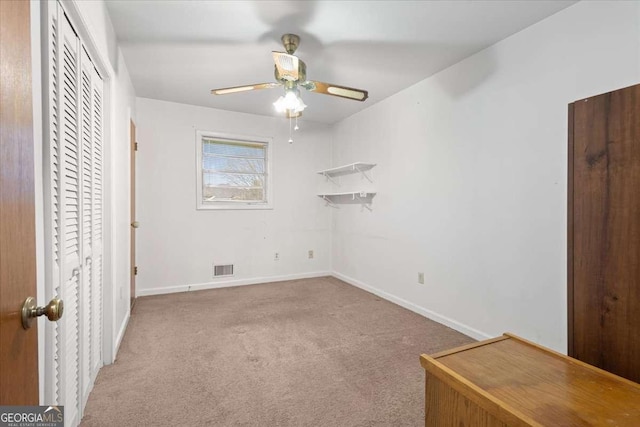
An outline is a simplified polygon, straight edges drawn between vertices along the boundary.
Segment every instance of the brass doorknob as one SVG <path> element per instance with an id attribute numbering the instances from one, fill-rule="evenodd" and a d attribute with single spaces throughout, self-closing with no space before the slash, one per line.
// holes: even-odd
<path id="1" fill-rule="evenodd" d="M 131 223 L 131 226 L 134 228 L 139 228 L 139 222 L 137 221 L 135 221 Z"/>
<path id="2" fill-rule="evenodd" d="M 22 325 L 24 329 L 29 329 L 34 318 L 44 315 L 51 321 L 57 321 L 62 317 L 64 309 L 63 301 L 57 298 L 53 298 L 49 303 L 49 304 L 43 307 L 37 307 L 35 298 L 29 296 L 24 302 L 22 308 Z"/>

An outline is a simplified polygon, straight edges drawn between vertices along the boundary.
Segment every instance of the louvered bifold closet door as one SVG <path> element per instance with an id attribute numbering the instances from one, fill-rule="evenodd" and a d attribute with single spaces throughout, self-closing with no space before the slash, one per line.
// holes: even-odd
<path id="1" fill-rule="evenodd" d="M 102 79 L 96 70 L 92 67 L 92 155 L 91 159 L 92 173 L 91 226 L 92 272 L 91 287 L 92 302 L 91 345 L 91 374 L 94 380 L 102 364 L 102 333 L 103 313 L 102 306 L 103 284 L 103 155 L 104 148 L 103 139 L 103 90 L 104 84 Z"/>
<path id="2" fill-rule="evenodd" d="M 47 322 L 45 332 L 45 403 L 65 406 L 65 425 L 76 426 L 81 420 L 83 409 L 102 362 L 103 209 L 103 81 L 59 2 L 48 1 L 41 4 L 47 18 L 46 47 L 46 61 L 48 69 L 46 84 L 48 118 L 45 122 L 47 140 L 44 145 L 45 211 L 46 243 L 45 256 L 46 298 L 59 297 L 64 301 L 64 312 L 60 322 Z"/>
<path id="3" fill-rule="evenodd" d="M 47 39 L 47 49 L 46 53 L 48 69 L 47 77 L 48 97 L 46 101 L 48 113 L 48 120 L 43 120 L 46 128 L 47 143 L 43 144 L 43 158 L 45 206 L 45 232 L 48 238 L 45 247 L 45 280 L 47 284 L 46 302 L 54 297 L 62 298 L 61 275 L 62 267 L 61 240 L 61 154 L 61 114 L 60 105 L 62 96 L 61 79 L 62 70 L 60 65 L 63 51 L 60 45 L 60 40 L 61 27 L 57 5 L 50 3 L 43 3 L 42 7 L 47 9 L 47 30 L 45 34 Z M 63 322 L 45 322 L 45 388 L 44 392 L 45 402 L 53 404 L 61 404 L 62 400 L 60 383 L 62 374 L 61 357 L 63 350 L 60 345 L 62 340 L 61 333 Z"/>
<path id="4" fill-rule="evenodd" d="M 64 313 L 61 326 L 62 374 L 60 380 L 62 403 L 65 407 L 65 416 L 74 426 L 79 420 L 80 397 L 79 393 L 80 377 L 80 317 L 79 313 L 81 273 L 81 207 L 80 203 L 81 193 L 81 163 L 80 92 L 79 65 L 80 51 L 79 40 L 67 19 L 60 13 L 61 30 L 59 39 L 60 55 L 59 69 L 60 95 L 59 107 L 60 111 L 61 167 L 60 187 L 61 193 L 60 218 L 61 222 L 62 286 L 62 298 L 64 302 Z"/>
<path id="5" fill-rule="evenodd" d="M 84 403 L 88 397 L 93 378 L 92 371 L 92 336 L 94 319 L 93 314 L 92 271 L 93 267 L 92 248 L 92 228 L 93 224 L 92 211 L 93 189 L 93 170 L 92 159 L 93 155 L 92 132 L 93 115 L 92 94 L 92 87 L 93 65 L 85 50 L 81 48 L 81 77 L 80 81 L 81 119 L 81 206 L 81 228 L 82 232 L 81 245 L 82 258 L 84 262 L 80 292 L 81 303 L 80 307 L 81 319 L 80 327 L 81 337 L 81 363 L 82 373 L 81 378 L 82 402 Z"/>

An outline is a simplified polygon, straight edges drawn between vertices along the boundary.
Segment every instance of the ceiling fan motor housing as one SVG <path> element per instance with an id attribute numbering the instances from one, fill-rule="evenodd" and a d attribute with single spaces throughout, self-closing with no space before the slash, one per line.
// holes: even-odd
<path id="1" fill-rule="evenodd" d="M 287 53 L 291 55 L 296 51 L 298 47 L 300 42 L 300 38 L 298 35 L 292 34 L 284 34 L 281 38 L 281 40 L 285 49 Z"/>
<path id="2" fill-rule="evenodd" d="M 274 67 L 274 73 L 276 81 L 283 83 L 287 87 L 288 82 L 297 82 L 301 83 L 306 81 L 306 64 L 302 60 L 298 60 L 298 79 L 293 81 L 286 77 L 281 75 L 278 70 L 278 66 Z"/>

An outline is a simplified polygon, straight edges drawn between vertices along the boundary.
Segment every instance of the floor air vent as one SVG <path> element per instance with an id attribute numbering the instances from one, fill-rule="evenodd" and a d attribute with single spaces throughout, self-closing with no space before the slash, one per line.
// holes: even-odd
<path id="1" fill-rule="evenodd" d="M 233 275 L 234 265 L 232 264 L 228 264 L 226 265 L 214 265 L 213 274 L 214 277 L 228 276 L 232 276 Z"/>

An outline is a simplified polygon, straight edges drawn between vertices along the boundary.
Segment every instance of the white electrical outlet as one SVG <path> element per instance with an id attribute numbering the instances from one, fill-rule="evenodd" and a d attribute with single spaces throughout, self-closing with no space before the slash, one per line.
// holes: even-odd
<path id="1" fill-rule="evenodd" d="M 425 283 L 424 278 L 424 274 L 423 272 L 419 272 L 418 275 L 418 282 L 419 284 L 423 284 Z"/>
<path id="2" fill-rule="evenodd" d="M 279 261 L 280 260 L 280 256 L 278 252 L 275 252 L 274 259 L 275 261 Z"/>
<path id="3" fill-rule="evenodd" d="M 309 250 L 308 253 L 308 257 L 309 259 L 313 259 L 314 257 L 314 252 L 313 250 Z"/>

